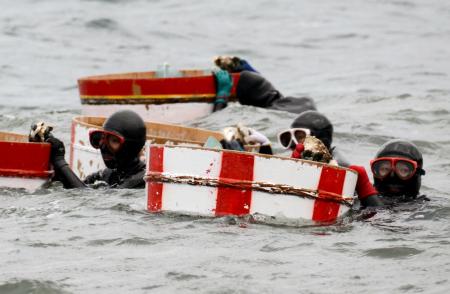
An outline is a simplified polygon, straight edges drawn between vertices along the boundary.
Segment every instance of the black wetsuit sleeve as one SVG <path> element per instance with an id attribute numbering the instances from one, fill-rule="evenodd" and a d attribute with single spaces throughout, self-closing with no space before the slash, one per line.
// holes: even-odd
<path id="1" fill-rule="evenodd" d="M 242 71 L 236 89 L 236 95 L 240 103 L 244 105 L 249 105 L 294 113 L 298 114 L 310 110 L 317 110 L 314 101 L 308 97 L 285 97 L 266 79 L 258 73 L 249 71 Z"/>
<path id="2" fill-rule="evenodd" d="M 236 90 L 236 95 L 240 103 L 244 105 L 249 105 L 266 108 L 272 105 L 274 101 L 282 97 L 281 93 L 277 90 L 275 88 L 271 83 L 258 73 L 249 71 L 243 71 L 240 75 Z"/>
<path id="3" fill-rule="evenodd" d="M 261 154 L 264 154 L 273 155 L 273 151 L 271 147 L 271 145 L 262 145 L 259 150 L 260 155 Z"/>
<path id="4" fill-rule="evenodd" d="M 125 179 L 123 183 L 117 187 L 120 188 L 125 188 L 129 189 L 138 188 L 145 188 L 145 183 L 146 185 L 144 178 L 145 174 L 145 170 L 143 170 Z"/>
<path id="5" fill-rule="evenodd" d="M 273 102 L 268 108 L 276 110 L 285 111 L 298 114 L 310 110 L 317 110 L 317 109 L 314 102 L 311 98 L 307 97 L 298 97 L 300 98 L 292 97 L 286 97 L 284 98 L 278 99 L 274 101 Z"/>
<path id="6" fill-rule="evenodd" d="M 67 188 L 85 188 L 87 187 L 70 168 L 65 159 L 61 158 L 62 159 L 55 160 L 54 159 L 53 164 L 55 172 L 55 179 L 60 181 L 62 182 L 64 187 Z"/>

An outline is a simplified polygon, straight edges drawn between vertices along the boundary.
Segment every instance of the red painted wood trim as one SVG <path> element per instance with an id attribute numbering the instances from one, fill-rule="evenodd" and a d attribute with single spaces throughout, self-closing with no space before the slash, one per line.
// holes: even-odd
<path id="1" fill-rule="evenodd" d="M 147 197 L 148 195 L 147 207 L 148 211 L 155 212 L 161 211 L 162 207 L 162 203 L 163 183 L 147 182 Z M 151 172 L 159 172 L 159 173 L 163 172 L 164 148 L 160 146 L 150 146 L 150 153 L 148 163 L 148 170 Z"/>
<path id="2" fill-rule="evenodd" d="M 338 195 L 342 195 L 343 188 L 345 179 L 346 171 L 342 169 L 338 169 L 331 167 L 327 166 L 323 166 L 320 177 L 318 187 L 319 197 L 324 196 L 328 193 L 333 193 Z M 336 220 L 339 211 L 340 205 L 339 203 L 333 202 L 323 199 L 316 199 L 314 203 L 314 208 L 312 217 L 313 221 L 322 222 L 331 222 Z"/>
<path id="3" fill-rule="evenodd" d="M 69 165 L 71 169 L 74 169 L 75 164 L 74 163 L 74 153 L 75 135 L 75 128 L 76 124 L 74 120 L 72 120 L 71 127 L 71 137 L 70 150 L 70 154 Z"/>
<path id="4" fill-rule="evenodd" d="M 52 174 L 49 167 L 50 153 L 50 144 L 46 143 L 9 142 L 0 142 L 0 175 L 11 176 L 47 177 Z"/>
<path id="5" fill-rule="evenodd" d="M 80 96 L 88 98 L 90 96 L 96 97 L 119 96 L 125 97 L 130 96 L 185 95 L 195 95 L 216 94 L 216 89 L 215 80 L 212 74 L 208 75 L 195 77 L 154 78 L 143 79 L 125 78 L 117 79 L 104 77 L 104 79 L 80 79 L 78 82 Z M 232 74 L 233 82 L 232 94 L 236 92 L 236 87 L 240 74 Z"/>
<path id="6" fill-rule="evenodd" d="M 53 173 L 53 171 L 38 171 L 22 170 L 4 169 L 0 168 L 0 177 L 17 177 L 38 178 L 49 178 Z"/>
<path id="7" fill-rule="evenodd" d="M 239 189 L 228 187 L 218 187 L 217 192 L 216 208 L 215 215 L 217 216 L 230 215 L 245 215 L 249 213 L 251 204 L 252 190 L 251 188 L 247 189 Z M 224 182 L 243 181 L 241 180 L 253 181 L 254 155 L 229 152 L 222 152 L 222 156 L 221 169 L 219 179 Z"/>

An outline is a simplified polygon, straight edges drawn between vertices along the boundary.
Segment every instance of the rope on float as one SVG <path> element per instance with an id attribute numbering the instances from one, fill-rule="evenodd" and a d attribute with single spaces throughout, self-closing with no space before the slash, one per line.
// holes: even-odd
<path id="1" fill-rule="evenodd" d="M 338 194 L 326 191 L 306 189 L 307 188 L 296 188 L 289 185 L 275 184 L 263 182 L 256 182 L 244 180 L 239 180 L 224 178 L 218 179 L 198 177 L 196 176 L 172 175 L 156 172 L 148 172 L 144 178 L 147 181 L 159 183 L 174 183 L 205 186 L 214 187 L 226 187 L 240 189 L 250 189 L 275 194 L 283 194 L 296 196 L 304 198 L 316 200 L 316 199 L 325 200 L 338 203 L 350 207 L 352 206 L 353 197 L 344 197 Z"/>

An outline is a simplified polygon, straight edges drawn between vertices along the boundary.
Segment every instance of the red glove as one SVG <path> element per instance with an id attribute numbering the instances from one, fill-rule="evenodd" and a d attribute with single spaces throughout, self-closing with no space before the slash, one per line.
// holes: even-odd
<path id="1" fill-rule="evenodd" d="M 359 199 L 364 199 L 370 196 L 379 194 L 378 193 L 378 191 L 374 188 L 372 184 L 371 184 L 366 171 L 364 167 L 362 166 L 360 166 L 352 165 L 348 167 L 358 173 L 358 177 L 356 185 L 356 190 Z"/>
<path id="2" fill-rule="evenodd" d="M 302 158 L 302 154 L 304 150 L 305 149 L 303 144 L 302 143 L 298 143 L 295 148 L 291 156 L 291 158 L 295 158 L 300 159 Z"/>

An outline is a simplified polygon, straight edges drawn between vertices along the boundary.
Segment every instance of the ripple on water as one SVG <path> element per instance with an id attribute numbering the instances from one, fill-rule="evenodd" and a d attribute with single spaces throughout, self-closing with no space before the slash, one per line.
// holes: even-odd
<path id="1" fill-rule="evenodd" d="M 416 292 L 423 292 L 423 288 L 418 287 L 414 285 L 408 284 L 406 285 L 404 285 L 398 288 L 401 292 L 409 292 L 407 293 Z"/>
<path id="2" fill-rule="evenodd" d="M 100 19 L 96 19 L 86 22 L 85 26 L 89 28 L 98 29 L 102 29 L 106 30 L 111 31 L 118 29 L 118 25 L 117 22 L 111 19 L 107 18 L 98 18 Z"/>
<path id="3" fill-rule="evenodd" d="M 415 248 L 404 246 L 397 246 L 399 247 L 395 247 L 379 248 L 366 250 L 364 251 L 366 256 L 378 258 L 383 259 L 402 259 L 417 255 L 423 252 L 423 250 L 420 250 Z"/>
<path id="4" fill-rule="evenodd" d="M 158 240 L 152 240 L 144 238 L 138 237 L 134 237 L 132 238 L 124 239 L 117 244 L 118 246 L 123 245 L 153 245 L 158 243 Z"/>
<path id="5" fill-rule="evenodd" d="M 357 243 L 353 242 L 337 242 L 332 246 L 337 247 L 352 247 L 357 245 Z"/>
<path id="6" fill-rule="evenodd" d="M 30 247 L 41 248 L 55 247 L 59 247 L 63 246 L 63 245 L 55 243 L 36 242 L 32 243 L 29 244 Z"/>
<path id="7" fill-rule="evenodd" d="M 166 274 L 166 277 L 172 280 L 181 281 L 186 281 L 196 279 L 205 278 L 207 277 L 203 275 L 185 274 L 187 273 L 177 272 L 173 272 L 171 271 Z"/>
<path id="8" fill-rule="evenodd" d="M 59 285 L 51 281 L 26 280 L 14 280 L 0 285 L 0 293 L 5 294 L 10 294 L 33 293 L 38 293 L 55 294 L 70 293 L 62 289 L 66 286 L 64 285 Z"/>
<path id="9" fill-rule="evenodd" d="M 121 238 L 113 238 L 111 239 L 99 239 L 88 241 L 87 244 L 89 246 L 101 246 L 113 243 L 121 240 Z"/>
<path id="10" fill-rule="evenodd" d="M 410 216 L 410 219 L 415 220 L 415 219 L 426 220 L 435 220 L 446 219 L 450 219 L 450 207 L 441 207 L 432 210 L 424 211 L 420 211 L 415 213 Z"/>
<path id="11" fill-rule="evenodd" d="M 140 289 L 145 290 L 151 290 L 162 287 L 164 285 L 151 285 L 149 286 L 143 287 Z"/>
<path id="12" fill-rule="evenodd" d="M 302 242 L 304 243 L 300 243 L 293 246 L 278 246 L 274 245 L 274 243 L 264 245 L 260 250 L 262 252 L 272 252 L 283 251 L 296 248 L 307 247 L 311 246 L 315 243 L 311 242 Z"/>

